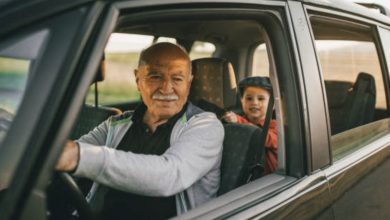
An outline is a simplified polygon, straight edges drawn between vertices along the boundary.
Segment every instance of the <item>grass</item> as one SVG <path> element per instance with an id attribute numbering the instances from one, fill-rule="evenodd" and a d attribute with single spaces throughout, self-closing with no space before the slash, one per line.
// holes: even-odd
<path id="1" fill-rule="evenodd" d="M 98 82 L 99 100 L 99 104 L 104 105 L 139 100 L 140 96 L 135 83 L 135 79 L 133 74 L 134 68 L 138 66 L 139 52 L 129 52 L 127 53 L 106 53 L 106 61 L 107 67 L 106 79 L 102 82 Z M 23 90 L 27 78 L 25 74 L 28 72 L 29 65 L 29 61 L 9 58 L 0 58 L 0 89 L 18 89 Z M 93 84 L 89 90 L 85 101 L 89 104 L 95 104 L 95 88 Z M 191 53 L 191 59 L 195 59 L 205 57 L 210 57 L 210 54 L 206 53 Z"/>
<path id="2" fill-rule="evenodd" d="M 98 86 L 99 96 L 99 104 L 104 105 L 108 105 L 116 103 L 128 102 L 132 100 L 139 100 L 140 98 L 139 94 L 136 88 L 137 87 L 130 87 L 126 86 L 128 87 L 116 87 L 109 89 L 100 89 Z M 92 105 L 95 103 L 94 86 L 91 86 L 91 87 L 88 92 L 86 100 L 87 103 Z"/>
<path id="3" fill-rule="evenodd" d="M 1 93 L 0 102 L 0 108 L 12 113 L 15 114 L 16 111 L 21 100 L 21 95 L 24 91 L 26 84 L 27 80 L 27 76 L 29 65 L 29 61 L 9 58 L 0 57 L 0 95 Z"/>
<path id="4" fill-rule="evenodd" d="M 16 59 L 12 58 L 8 58 L 0 57 L 0 71 L 1 75 L 3 73 L 21 74 L 25 74 L 28 72 L 29 64 L 30 62 L 27 60 Z"/>

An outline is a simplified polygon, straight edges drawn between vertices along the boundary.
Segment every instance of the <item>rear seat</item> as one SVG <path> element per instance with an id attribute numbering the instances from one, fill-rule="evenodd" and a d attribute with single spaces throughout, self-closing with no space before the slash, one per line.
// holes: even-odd
<path id="1" fill-rule="evenodd" d="M 342 132 L 349 129 L 369 123 L 374 119 L 376 95 L 375 80 L 371 74 L 361 72 L 357 77 L 356 81 L 353 85 L 351 82 L 341 81 L 325 81 L 325 85 L 327 96 L 332 135 Z"/>

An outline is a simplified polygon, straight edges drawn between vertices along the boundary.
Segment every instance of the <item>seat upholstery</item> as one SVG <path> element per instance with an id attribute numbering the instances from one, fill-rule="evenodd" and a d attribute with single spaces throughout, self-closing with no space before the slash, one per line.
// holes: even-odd
<path id="1" fill-rule="evenodd" d="M 375 79 L 371 74 L 360 72 L 354 84 L 342 81 L 325 81 L 329 111 L 331 126 L 331 133 L 336 134 L 341 132 L 373 121 L 375 110 L 376 94 Z"/>
<path id="2" fill-rule="evenodd" d="M 344 129 L 345 123 L 344 119 L 346 110 L 348 108 L 347 103 L 351 92 L 353 87 L 353 83 L 344 81 L 335 81 L 325 81 L 325 85 L 326 89 L 328 104 L 330 119 L 331 129 L 332 135 L 340 132 Z"/>
<path id="3" fill-rule="evenodd" d="M 219 116 L 224 113 L 226 109 L 233 108 L 236 104 L 236 97 L 237 89 L 235 76 L 233 67 L 227 60 L 220 58 L 200 58 L 192 61 L 192 71 L 194 76 L 190 92 L 189 99 L 191 101 L 198 106 L 206 110 L 214 112 Z"/>
<path id="4" fill-rule="evenodd" d="M 261 130 L 256 126 L 241 124 L 232 124 L 224 124 L 225 134 L 222 156 L 221 167 L 221 183 L 218 195 L 223 194 L 233 189 L 246 183 L 250 176 L 252 167 L 259 162 L 263 151 L 261 148 Z M 207 111 L 211 111 L 220 116 L 228 109 L 236 105 L 236 96 L 237 92 L 236 83 L 234 72 L 230 63 L 224 59 L 216 58 L 201 58 L 203 59 L 194 60 L 192 64 L 194 78 L 192 82 L 189 98 L 190 101 Z"/>
<path id="5" fill-rule="evenodd" d="M 261 161 L 261 155 L 264 150 L 262 146 L 261 137 L 262 133 L 260 128 L 256 126 L 252 126 L 244 124 L 224 124 L 225 133 L 224 144 L 221 165 L 221 182 L 218 195 L 221 195 L 234 189 L 248 182 L 251 176 L 252 166 L 259 165 L 263 167 L 264 166 L 258 163 Z"/>
<path id="6" fill-rule="evenodd" d="M 352 113 L 348 119 L 347 123 L 350 128 L 356 127 L 373 121 L 374 117 L 375 110 L 376 96 L 376 91 L 375 80 L 372 75 L 367 73 L 361 72 L 358 76 L 356 81 L 353 87 L 352 94 L 353 99 L 351 105 L 350 112 Z"/>
<path id="7" fill-rule="evenodd" d="M 79 114 L 78 118 L 70 136 L 70 139 L 75 140 L 79 138 L 83 135 L 94 129 L 98 125 L 109 117 L 113 115 L 121 114 L 122 113 L 119 109 L 106 107 L 101 106 L 97 107 L 85 104 L 82 108 Z"/>

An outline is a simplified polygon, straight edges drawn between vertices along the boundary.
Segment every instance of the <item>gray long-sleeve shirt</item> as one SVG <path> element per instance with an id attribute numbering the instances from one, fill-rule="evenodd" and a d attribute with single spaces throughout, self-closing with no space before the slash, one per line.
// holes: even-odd
<path id="1" fill-rule="evenodd" d="M 160 156 L 136 154 L 129 152 L 120 151 L 115 149 L 132 123 L 132 112 L 127 112 L 120 116 L 112 117 L 87 134 L 79 139 L 80 149 L 80 160 L 75 175 L 92 179 L 98 183 L 117 189 L 142 195 L 153 196 L 167 196 L 176 195 L 176 204 L 178 215 L 193 208 L 215 196 L 219 186 L 220 176 L 220 165 L 224 132 L 222 125 L 213 113 L 204 112 L 189 102 L 185 113 L 175 124 L 170 137 L 170 146 L 166 152 Z M 100 204 L 102 196 L 93 197 L 98 188 L 98 184 L 95 184 L 87 199 Z"/>

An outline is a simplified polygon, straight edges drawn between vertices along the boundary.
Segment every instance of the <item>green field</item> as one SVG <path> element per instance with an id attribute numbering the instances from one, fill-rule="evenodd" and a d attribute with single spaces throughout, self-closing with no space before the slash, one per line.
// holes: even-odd
<path id="1" fill-rule="evenodd" d="M 104 105 L 108 105 L 116 103 L 127 102 L 141 99 L 136 87 L 133 71 L 138 66 L 139 52 L 128 53 L 105 53 L 106 63 L 106 79 L 102 82 L 98 82 L 99 100 L 99 104 Z M 0 58 L 0 89 L 14 89 L 23 90 L 25 86 L 27 77 L 26 73 L 28 72 L 29 65 L 29 61 L 9 58 Z M 92 85 L 89 90 L 85 101 L 89 104 L 95 104 L 95 87 Z M 207 53 L 190 53 L 191 59 L 195 59 L 203 57 L 208 57 L 211 55 Z"/>
<path id="2" fill-rule="evenodd" d="M 116 103 L 127 102 L 137 100 L 139 100 L 139 94 L 137 90 L 133 73 L 134 69 L 137 65 L 139 53 L 106 53 L 106 76 L 104 81 L 98 83 L 99 99 L 99 105 L 108 105 Z M 89 90 L 86 101 L 89 104 L 94 104 L 95 100 L 94 95 L 95 87 L 92 85 Z"/>
<path id="3" fill-rule="evenodd" d="M 26 85 L 28 68 L 29 68 L 29 61 L 9 58 L 4 58 L 0 57 L 0 108 L 6 111 L 14 114 L 16 112 Z"/>

